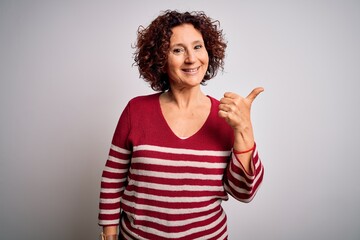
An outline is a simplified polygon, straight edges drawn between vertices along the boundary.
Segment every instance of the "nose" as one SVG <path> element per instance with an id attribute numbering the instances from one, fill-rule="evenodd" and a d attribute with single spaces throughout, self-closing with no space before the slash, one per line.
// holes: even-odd
<path id="1" fill-rule="evenodd" d="M 187 63 L 194 63 L 196 60 L 196 56 L 194 51 L 188 50 L 187 52 L 186 50 L 186 54 L 185 61 Z"/>

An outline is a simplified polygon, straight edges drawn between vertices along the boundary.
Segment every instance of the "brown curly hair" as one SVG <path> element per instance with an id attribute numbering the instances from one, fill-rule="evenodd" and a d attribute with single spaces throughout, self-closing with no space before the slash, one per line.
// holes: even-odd
<path id="1" fill-rule="evenodd" d="M 225 51 L 227 45 L 223 36 L 219 21 L 214 21 L 201 11 L 187 12 L 182 13 L 175 11 L 168 10 L 154 19 L 148 27 L 139 26 L 137 33 L 137 41 L 135 46 L 134 61 L 134 65 L 138 66 L 140 77 L 150 84 L 151 88 L 156 91 L 167 91 L 170 87 L 169 80 L 166 71 L 167 63 L 167 59 L 172 31 L 171 29 L 182 24 L 189 23 L 193 25 L 202 35 L 209 58 L 209 65 L 201 84 L 204 85 L 206 81 L 211 79 L 216 75 L 219 68 L 223 70 Z"/>

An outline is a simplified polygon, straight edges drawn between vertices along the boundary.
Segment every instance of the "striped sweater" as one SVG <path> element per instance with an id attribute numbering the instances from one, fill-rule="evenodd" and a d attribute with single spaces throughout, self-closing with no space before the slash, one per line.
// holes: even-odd
<path id="1" fill-rule="evenodd" d="M 159 101 L 159 93 L 135 98 L 129 102 L 121 115 L 113 137 L 108 159 L 102 175 L 100 198 L 99 226 L 120 225 L 120 237 L 126 239 L 227 239 L 227 221 L 226 216 L 221 206 L 221 202 L 228 199 L 228 193 L 239 201 L 248 202 L 252 200 L 263 178 L 264 171 L 256 147 L 253 153 L 252 162 L 254 174 L 247 173 L 232 151 L 234 138 L 232 129 L 224 120 L 218 117 L 218 101 L 211 97 L 211 111 L 206 121 L 200 130 L 187 139 L 181 139 L 173 133 L 162 114 Z"/>

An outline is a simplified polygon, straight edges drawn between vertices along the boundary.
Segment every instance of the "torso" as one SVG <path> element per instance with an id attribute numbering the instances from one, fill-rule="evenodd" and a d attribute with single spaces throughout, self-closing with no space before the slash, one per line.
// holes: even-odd
<path id="1" fill-rule="evenodd" d="M 179 108 L 174 102 L 169 100 L 169 98 L 165 93 L 160 96 L 159 100 L 162 114 L 167 124 L 174 134 L 180 138 L 187 138 L 192 136 L 200 130 L 207 120 L 210 114 L 211 108 L 211 101 L 208 97 L 204 95 L 193 105 L 186 108 Z"/>
<path id="2" fill-rule="evenodd" d="M 198 239 L 227 239 L 226 215 L 221 206 L 221 201 L 229 199 L 223 185 L 224 172 L 228 163 L 233 143 L 233 131 L 225 121 L 218 116 L 218 109 L 219 101 L 211 97 L 205 96 L 203 103 L 192 109 L 194 114 L 192 116 L 181 114 L 183 126 L 197 126 L 181 133 L 189 138 L 181 139 L 178 126 L 172 120 L 173 115 L 179 114 L 171 103 L 161 105 L 160 94 L 138 97 L 130 101 L 124 112 L 117 133 L 114 137 L 114 145 L 122 149 L 123 153 L 116 153 L 117 160 L 116 164 L 123 163 L 124 152 L 128 154 L 129 168 L 126 175 L 126 183 L 121 200 L 122 215 L 120 224 L 121 232 L 128 239 Z M 190 124 L 193 120 L 197 124 Z M 122 175 L 122 170 L 118 172 Z"/>

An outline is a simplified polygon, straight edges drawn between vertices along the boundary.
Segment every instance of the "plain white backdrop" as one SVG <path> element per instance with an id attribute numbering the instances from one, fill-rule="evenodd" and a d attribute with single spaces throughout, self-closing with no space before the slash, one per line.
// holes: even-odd
<path id="1" fill-rule="evenodd" d="M 231 200 L 223 204 L 228 216 L 230 239 L 274 240 L 313 239 L 360 239 L 360 176 L 359 172 L 360 112 L 358 91 L 360 87 L 360 2 L 347 0 L 289 0 L 177 1 L 144 0 L 118 1 L 41 1 L 1 0 L 0 7 L 0 239 L 97 239 L 100 229 L 97 225 L 98 198 L 101 172 L 108 154 L 111 138 L 119 116 L 127 101 L 134 96 L 153 93 L 151 89 L 139 78 L 137 68 L 133 66 L 132 45 L 135 41 L 138 25 L 146 25 L 162 11 L 167 9 L 188 10 L 201 10 L 214 19 L 220 20 L 228 45 L 224 71 L 203 88 L 204 92 L 219 99 L 225 91 L 232 91 L 245 96 L 255 87 L 262 86 L 266 89 L 254 102 L 252 115 L 256 138 L 265 169 L 264 183 L 252 203 L 244 204 Z"/>

